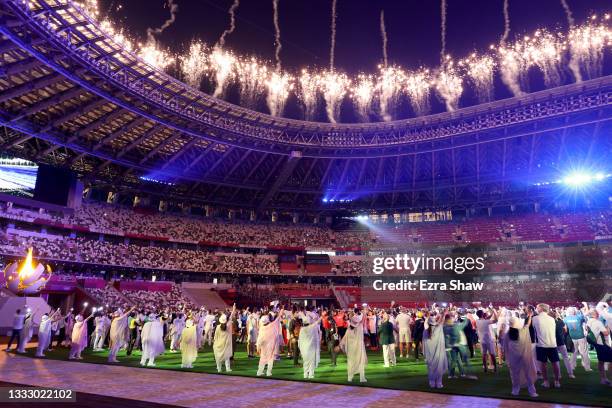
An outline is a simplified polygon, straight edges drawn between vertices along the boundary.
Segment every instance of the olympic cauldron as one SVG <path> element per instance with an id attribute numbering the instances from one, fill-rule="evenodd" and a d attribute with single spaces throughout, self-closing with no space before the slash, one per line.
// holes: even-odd
<path id="1" fill-rule="evenodd" d="M 4 268 L 4 276 L 7 290 L 19 295 L 29 295 L 39 293 L 44 287 L 51 277 L 52 271 L 50 266 L 39 263 L 34 266 L 33 255 L 33 248 L 29 248 L 26 256 L 24 260 L 10 263 Z"/>

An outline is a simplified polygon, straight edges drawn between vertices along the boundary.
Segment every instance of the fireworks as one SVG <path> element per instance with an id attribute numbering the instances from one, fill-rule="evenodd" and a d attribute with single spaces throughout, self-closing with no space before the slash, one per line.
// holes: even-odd
<path id="1" fill-rule="evenodd" d="M 540 68 L 544 75 L 545 85 L 549 87 L 558 86 L 561 82 L 560 66 L 564 45 L 559 36 L 550 33 L 544 30 L 537 30 L 532 38 L 525 38 L 526 43 L 524 47 L 528 65 L 534 65 Z"/>
<path id="2" fill-rule="evenodd" d="M 388 43 L 388 39 L 386 27 L 385 23 L 384 10 L 381 10 L 380 19 L 380 26 L 382 41 L 382 45 L 383 63 L 386 68 L 388 65 L 388 49 L 387 51 Z"/>
<path id="3" fill-rule="evenodd" d="M 156 28 L 147 28 L 147 43 L 153 43 L 155 35 L 161 34 L 164 30 L 171 26 L 176 21 L 176 17 L 178 10 L 178 5 L 172 0 L 168 0 L 168 5 L 170 13 L 170 17 L 166 20 L 164 22 L 160 27 Z"/>
<path id="4" fill-rule="evenodd" d="M 605 26 L 602 21 L 598 24 L 597 17 L 593 16 L 590 22 L 585 25 L 571 28 L 568 37 L 569 47 L 571 55 L 570 67 L 578 83 L 582 78 L 581 71 L 581 67 L 588 78 L 598 77 L 601 73 L 604 47 L 609 46 L 612 40 L 612 34 L 609 28 Z M 610 16 L 606 14 L 603 20 L 609 22 Z"/>
<path id="5" fill-rule="evenodd" d="M 306 119 L 311 120 L 315 117 L 318 99 L 318 79 L 316 75 L 310 73 L 307 69 L 303 69 L 299 79 L 300 89 L 300 96 L 305 108 L 305 115 Z"/>
<path id="6" fill-rule="evenodd" d="M 527 71 L 528 65 L 524 52 L 522 43 L 518 43 L 513 46 L 508 47 L 504 46 L 500 46 L 498 50 L 498 55 L 501 78 L 515 96 L 519 96 L 524 95 L 523 88 L 525 84 L 525 79 Z"/>
<path id="7" fill-rule="evenodd" d="M 335 56 L 336 34 L 336 30 L 337 8 L 337 0 L 332 0 L 331 23 L 331 27 L 330 56 L 330 69 L 334 70 L 335 62 Z"/>
<path id="8" fill-rule="evenodd" d="M 199 42 L 193 42 L 190 46 L 189 52 L 187 55 L 180 58 L 180 67 L 186 82 L 190 85 L 195 87 L 199 87 L 207 68 L 207 58 L 206 49 L 203 43 Z"/>
<path id="9" fill-rule="evenodd" d="M 459 100 L 463 91 L 463 82 L 461 77 L 457 74 L 452 60 L 448 59 L 444 67 L 439 70 L 435 79 L 435 87 L 437 92 L 441 96 L 445 103 L 447 111 L 451 112 L 457 109 Z"/>
<path id="10" fill-rule="evenodd" d="M 430 105 L 429 102 L 429 98 L 431 87 L 431 80 L 429 70 L 423 69 L 418 72 L 406 75 L 404 83 L 404 88 L 410 100 L 411 105 L 416 115 L 424 115 L 428 113 Z"/>
<path id="11" fill-rule="evenodd" d="M 280 72 L 281 66 L 280 54 L 282 46 L 281 41 L 280 26 L 279 21 L 278 6 L 279 0 L 273 0 L 273 20 L 275 31 L 275 54 L 276 70 Z"/>
<path id="12" fill-rule="evenodd" d="M 236 27 L 235 20 L 235 13 L 240 4 L 240 0 L 234 0 L 228 12 L 230 19 L 230 25 L 222 34 L 219 39 L 217 43 L 218 46 L 223 47 L 225 44 L 225 40 L 226 36 L 234 32 Z"/>
<path id="13" fill-rule="evenodd" d="M 473 86 L 480 103 L 494 100 L 493 81 L 497 71 L 505 84 L 515 96 L 522 96 L 528 88 L 528 70 L 534 66 L 543 73 L 545 87 L 554 87 L 563 83 L 562 73 L 566 62 L 577 82 L 601 75 L 604 55 L 612 40 L 608 14 L 601 18 L 594 16 L 585 24 L 576 26 L 566 0 L 560 0 L 570 27 L 568 34 L 541 29 L 514 41 L 510 40 L 509 0 L 503 1 L 504 29 L 500 44 L 491 46 L 491 53 L 474 53 L 456 63 L 446 55 L 446 12 L 447 0 L 441 0 L 441 24 L 442 56 L 441 67 L 408 72 L 397 66 L 388 66 L 388 44 L 384 11 L 380 11 L 380 31 L 382 39 L 383 63 L 378 66 L 377 74 L 361 73 L 355 77 L 350 77 L 334 69 L 335 60 L 337 1 L 332 0 L 331 27 L 330 67 L 326 72 L 305 67 L 295 75 L 281 68 L 280 51 L 279 0 L 273 0 L 275 53 L 273 61 L 263 61 L 254 57 L 239 57 L 223 46 L 226 37 L 236 29 L 235 13 L 240 4 L 240 0 L 233 0 L 229 13 L 229 25 L 214 48 L 196 40 L 177 58 L 180 63 L 180 71 L 186 83 L 194 87 L 211 84 L 213 89 L 207 90 L 215 97 L 224 97 L 229 84 L 236 82 L 241 105 L 256 108 L 264 97 L 272 115 L 282 115 L 287 100 L 293 91 L 305 108 L 305 120 L 315 120 L 320 100 L 324 101 L 328 120 L 333 123 L 339 120 L 341 103 L 348 94 L 361 121 L 368 121 L 375 112 L 385 122 L 392 119 L 400 98 L 405 95 L 417 117 L 430 112 L 430 95 L 434 87 L 450 112 L 457 108 L 466 82 Z M 113 20 L 103 16 L 96 0 L 82 0 L 73 2 L 92 19 L 97 21 L 100 29 L 120 46 L 136 55 L 155 68 L 165 70 L 176 60 L 154 37 L 175 22 L 177 10 L 175 1 L 169 0 L 170 17 L 158 29 L 148 28 L 145 44 L 134 40 Z"/>
<path id="14" fill-rule="evenodd" d="M 266 82 L 267 94 L 266 102 L 270 111 L 271 115 L 276 116 L 282 115 L 286 101 L 290 92 L 293 88 L 293 79 L 289 74 L 273 72 Z"/>
<path id="15" fill-rule="evenodd" d="M 265 82 L 268 77 L 268 71 L 267 67 L 254 58 L 244 61 L 239 61 L 235 66 L 239 84 L 241 89 L 240 96 L 241 104 L 246 106 L 255 107 L 258 98 L 262 95 L 266 88 L 266 84 Z"/>
<path id="16" fill-rule="evenodd" d="M 509 4 L 509 0 L 503 0 L 503 7 L 504 25 L 504 29 L 502 37 L 500 42 L 501 46 L 505 46 L 507 40 L 509 36 L 510 30 Z"/>
<path id="17" fill-rule="evenodd" d="M 333 123 L 337 123 L 339 116 L 341 103 L 350 85 L 350 80 L 345 74 L 332 71 L 326 71 L 320 75 L 318 81 L 320 89 L 326 104 L 326 109 L 328 120 Z"/>
<path id="18" fill-rule="evenodd" d="M 214 48 L 209 58 L 209 67 L 215 74 L 215 80 L 216 86 L 212 96 L 219 97 L 224 94 L 229 80 L 234 76 L 234 69 L 238 59 L 230 52 L 221 49 L 217 47 L 218 48 Z"/>
<path id="19" fill-rule="evenodd" d="M 352 98 L 358 114 L 363 121 L 367 121 L 368 120 L 375 89 L 373 79 L 370 75 L 360 74 L 357 79 L 356 85 L 351 90 L 351 98 Z"/>
<path id="20" fill-rule="evenodd" d="M 140 45 L 138 54 L 142 60 L 154 67 L 163 70 L 175 63 L 175 58 L 165 51 L 157 47 L 156 42 L 149 42 L 144 45 Z"/>
<path id="21" fill-rule="evenodd" d="M 467 58 L 459 61 L 458 65 L 464 69 L 469 79 L 474 85 L 479 102 L 483 103 L 491 101 L 493 98 L 493 84 L 495 65 L 495 60 L 489 55 L 480 56 L 474 52 Z"/>
<path id="22" fill-rule="evenodd" d="M 397 67 L 387 67 L 379 66 L 379 75 L 377 78 L 376 88 L 379 100 L 380 113 L 383 120 L 388 121 L 392 119 L 392 114 L 399 95 L 406 77 L 404 71 Z"/>
<path id="23" fill-rule="evenodd" d="M 446 24 L 447 16 L 447 4 L 446 0 L 441 0 L 441 6 L 440 4 L 441 12 L 441 44 L 440 59 L 442 63 L 444 59 L 446 54 L 446 36 L 447 22 Z"/>

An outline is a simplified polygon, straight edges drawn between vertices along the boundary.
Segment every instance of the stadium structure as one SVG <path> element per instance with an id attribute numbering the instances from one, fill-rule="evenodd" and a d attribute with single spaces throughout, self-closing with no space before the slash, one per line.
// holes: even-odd
<path id="1" fill-rule="evenodd" d="M 157 70 L 121 48 L 70 2 L 43 1 L 26 3 L 6 1 L 3 19 L 1 120 L 4 127 L 2 149 L 21 158 L 70 168 L 84 175 L 88 185 L 97 186 L 125 194 L 147 194 L 189 202 L 248 209 L 311 212 L 322 212 L 339 207 L 360 210 L 431 209 L 435 208 L 456 209 L 532 204 L 546 199 L 549 190 L 542 185 L 560 178 L 573 165 L 610 162 L 611 80 L 609 76 L 446 113 L 382 123 L 332 124 L 285 119 L 255 112 L 206 95 Z"/>
<path id="2" fill-rule="evenodd" d="M 11 280 L 19 276 L 17 264 L 31 248 L 48 280 L 36 298 L 53 309 L 94 306 L 94 312 L 109 313 L 114 307 L 166 310 L 204 307 L 222 311 L 235 303 L 240 308 L 287 304 L 341 308 L 402 306 L 426 309 L 434 304 L 459 303 L 463 308 L 502 307 L 545 301 L 557 307 L 575 306 L 579 302 L 609 301 L 612 278 L 612 76 L 608 75 L 445 112 L 405 119 L 365 123 L 329 123 L 273 116 L 214 97 L 154 67 L 118 43 L 75 2 L 63 0 L 0 0 L 0 252 Z M 467 297 L 452 291 L 378 292 L 371 287 L 372 258 L 401 254 L 450 258 L 483 257 L 486 270 L 462 276 L 472 282 L 484 282 L 489 289 Z M 0 289 L 0 312 L 21 302 L 26 297 Z M 12 313 L 0 313 L 0 330 L 10 329 Z M 585 403 L 605 404 L 605 398 L 593 393 Z M 550 401 L 565 401 L 565 394 L 545 394 Z M 448 278 L 444 271 L 434 268 L 431 277 Z M 0 285 L 10 287 L 8 274 L 0 276 Z M 580 403 L 583 394 L 576 393 L 567 401 Z M 397 388 L 398 384 L 374 383 L 376 387 Z M 389 276 L 403 275 L 401 270 L 390 270 Z M 479 396 L 492 390 L 468 392 Z M 465 393 L 457 385 L 451 392 Z"/>

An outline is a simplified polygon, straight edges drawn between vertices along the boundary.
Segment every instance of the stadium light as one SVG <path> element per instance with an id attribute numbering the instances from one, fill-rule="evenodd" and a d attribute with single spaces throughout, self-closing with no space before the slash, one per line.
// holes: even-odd
<path id="1" fill-rule="evenodd" d="M 593 173 L 579 172 L 573 172 L 568 175 L 561 180 L 562 183 L 568 186 L 576 188 L 583 187 L 597 181 L 597 182 L 602 181 L 612 176 L 611 174 L 606 174 L 602 172 Z"/>

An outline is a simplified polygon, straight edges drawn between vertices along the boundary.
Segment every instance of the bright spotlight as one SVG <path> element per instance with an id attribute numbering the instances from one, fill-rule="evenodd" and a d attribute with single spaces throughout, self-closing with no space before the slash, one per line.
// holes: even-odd
<path id="1" fill-rule="evenodd" d="M 601 172 L 594 173 L 580 172 L 573 172 L 568 175 L 559 181 L 566 185 L 571 187 L 578 188 L 586 186 L 594 182 L 599 182 L 603 181 L 612 175 Z"/>
<path id="2" fill-rule="evenodd" d="M 563 179 L 564 183 L 570 186 L 577 187 L 582 186 L 587 184 L 591 181 L 592 177 L 589 175 L 584 173 L 573 173 Z"/>

